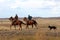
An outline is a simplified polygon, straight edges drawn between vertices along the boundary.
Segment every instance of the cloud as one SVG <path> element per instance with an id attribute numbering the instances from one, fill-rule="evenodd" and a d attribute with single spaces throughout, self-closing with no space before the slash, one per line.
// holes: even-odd
<path id="1" fill-rule="evenodd" d="M 50 12 L 51 10 L 51 14 L 58 14 L 60 12 L 57 11 L 59 6 L 57 6 L 57 3 L 53 0 L 45 0 L 47 1 L 41 0 L 27 0 L 24 2 L 22 2 L 18 0 L 17 1 L 16 0 L 14 4 L 13 2 L 10 6 L 10 8 L 13 8 L 14 9 L 18 7 L 25 8 L 23 9 L 30 8 L 51 8 Z M 59 4 L 58 3 L 58 5 L 59 5 Z"/>
<path id="2" fill-rule="evenodd" d="M 56 5 L 57 4 L 53 1 L 47 0 L 43 1 L 45 0 L 12 0 L 14 1 L 10 0 L 5 0 L 5 1 L 3 4 L 7 5 L 11 8 L 15 8 L 19 7 L 26 8 L 44 8 L 48 6 L 51 7 Z M 4 1 L 4 0 L 3 0 L 3 1 Z"/>
<path id="3" fill-rule="evenodd" d="M 23 15 L 24 16 L 23 14 L 25 13 L 26 14 L 28 15 L 28 14 L 34 15 L 34 13 L 37 14 L 37 16 L 40 15 L 41 17 L 43 14 L 45 15 L 47 14 L 49 16 L 49 15 L 51 16 L 50 14 L 52 14 L 52 15 L 57 15 L 60 14 L 60 2 L 56 0 L 0 0 L 0 10 L 1 12 L 0 13 L 6 13 L 7 14 L 9 13 L 10 14 L 10 13 L 16 14 L 16 13 L 23 13 L 20 16 Z M 3 12 L 3 11 L 5 11 Z M 9 13 L 9 12 L 11 12 Z M 20 8 L 20 9 L 19 8 Z M 36 16 L 36 15 L 35 16 Z"/>
<path id="4" fill-rule="evenodd" d="M 42 1 L 40 0 L 41 1 L 37 0 L 33 1 L 35 0 L 30 0 L 23 2 L 19 1 L 21 0 L 17 0 L 13 3 L 9 4 L 10 8 L 15 8 L 19 7 L 26 8 L 45 8 L 47 6 L 55 6 L 57 4 L 55 2 L 51 1 Z"/>
<path id="5" fill-rule="evenodd" d="M 5 0 L 0 0 L 0 3 L 5 2 Z"/>

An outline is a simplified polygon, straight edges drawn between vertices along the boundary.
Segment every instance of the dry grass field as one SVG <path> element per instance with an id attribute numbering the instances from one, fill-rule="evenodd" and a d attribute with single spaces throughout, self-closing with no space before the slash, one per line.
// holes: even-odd
<path id="1" fill-rule="evenodd" d="M 0 20 L 0 40 L 60 40 L 60 19 L 46 19 L 40 18 L 42 19 L 39 18 L 35 19 L 37 21 L 38 25 L 38 29 L 35 28 L 35 25 L 33 29 L 30 25 L 28 30 L 27 28 L 26 30 L 26 25 L 22 25 L 22 29 L 23 27 L 22 31 L 17 29 L 20 27 L 18 26 L 16 27 L 16 31 L 14 28 L 14 27 L 13 25 L 11 30 L 10 31 L 10 26 L 11 22 L 8 20 Z M 57 27 L 57 29 L 55 30 L 51 29 L 53 30 L 49 30 L 48 25 L 52 25 Z M 22 19 L 21 18 L 21 20 L 22 20 Z"/>

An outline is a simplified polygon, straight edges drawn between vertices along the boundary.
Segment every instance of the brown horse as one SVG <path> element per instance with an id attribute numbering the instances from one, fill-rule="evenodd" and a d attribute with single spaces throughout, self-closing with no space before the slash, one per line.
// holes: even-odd
<path id="1" fill-rule="evenodd" d="M 37 29 L 37 22 L 34 20 L 28 20 L 25 16 L 23 19 L 26 23 L 27 26 L 26 27 L 27 29 L 29 25 L 32 25 L 32 29 L 34 24 Z"/>
<path id="2" fill-rule="evenodd" d="M 19 31 L 21 27 L 21 31 L 22 29 L 21 23 L 22 24 L 26 24 L 19 20 L 16 20 L 12 17 L 9 18 L 9 19 L 12 23 L 11 22 L 10 28 L 10 30 L 12 26 L 14 26 L 16 31 L 16 26 L 19 25 L 20 26 Z"/>

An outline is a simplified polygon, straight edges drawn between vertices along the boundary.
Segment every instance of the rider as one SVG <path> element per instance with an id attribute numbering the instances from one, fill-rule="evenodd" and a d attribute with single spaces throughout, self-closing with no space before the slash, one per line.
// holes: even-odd
<path id="1" fill-rule="evenodd" d="M 18 15 L 16 13 L 15 20 L 16 22 L 18 19 Z"/>
<path id="2" fill-rule="evenodd" d="M 28 20 L 31 20 L 32 18 L 32 16 L 28 15 Z"/>
<path id="3" fill-rule="evenodd" d="M 18 20 L 18 15 L 16 13 L 15 19 Z"/>

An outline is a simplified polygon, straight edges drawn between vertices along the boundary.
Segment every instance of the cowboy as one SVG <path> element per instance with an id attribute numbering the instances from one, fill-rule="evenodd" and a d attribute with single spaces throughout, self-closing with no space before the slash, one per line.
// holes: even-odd
<path id="1" fill-rule="evenodd" d="M 16 14 L 15 18 L 13 19 L 15 19 L 14 22 L 18 22 L 18 15 Z"/>
<path id="2" fill-rule="evenodd" d="M 18 20 L 18 15 L 16 13 L 15 20 Z"/>
<path id="3" fill-rule="evenodd" d="M 28 15 L 28 20 L 31 20 L 32 18 L 32 16 Z"/>

